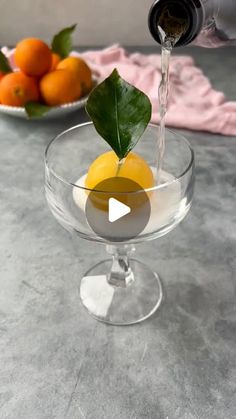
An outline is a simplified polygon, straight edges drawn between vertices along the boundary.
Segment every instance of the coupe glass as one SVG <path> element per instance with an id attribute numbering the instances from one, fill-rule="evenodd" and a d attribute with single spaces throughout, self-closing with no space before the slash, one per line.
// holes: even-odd
<path id="1" fill-rule="evenodd" d="M 47 147 L 45 156 L 46 196 L 50 210 L 59 223 L 67 230 L 85 239 L 105 244 L 110 258 L 100 262 L 91 268 L 82 278 L 80 288 L 80 296 L 83 304 L 91 315 L 98 320 L 115 325 L 128 325 L 143 321 L 153 314 L 160 305 L 162 298 L 162 286 L 159 276 L 148 266 L 132 257 L 135 250 L 134 245 L 141 242 L 155 239 L 166 234 L 175 228 L 187 214 L 190 208 L 193 196 L 194 182 L 194 153 L 186 139 L 180 135 L 169 130 L 166 131 L 166 142 L 160 182 L 152 188 L 146 191 L 149 197 L 151 206 L 151 216 L 146 226 L 137 236 L 126 240 L 124 236 L 107 238 L 107 232 L 98 235 L 90 226 L 87 219 L 85 208 L 87 198 L 90 191 L 84 187 L 84 180 L 90 164 L 101 154 L 111 149 L 95 130 L 93 123 L 89 122 L 71 128 L 58 135 Z M 156 148 L 158 132 L 158 127 L 150 124 L 133 151 L 142 156 L 148 163 L 156 176 Z M 99 217 L 105 211 L 97 209 Z"/>

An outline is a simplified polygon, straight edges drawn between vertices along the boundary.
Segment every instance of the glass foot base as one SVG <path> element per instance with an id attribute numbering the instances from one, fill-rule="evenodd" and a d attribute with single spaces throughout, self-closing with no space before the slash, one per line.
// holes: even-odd
<path id="1" fill-rule="evenodd" d="M 107 280 L 112 264 L 111 260 L 107 260 L 99 263 L 87 272 L 81 281 L 80 292 L 82 303 L 91 315 L 98 320 L 103 322 L 115 325 L 131 325 L 143 321 L 152 315 L 160 305 L 163 295 L 161 282 L 158 275 L 152 271 L 144 264 L 134 259 L 130 259 L 130 264 L 135 280 L 125 287 L 110 285 Z"/>

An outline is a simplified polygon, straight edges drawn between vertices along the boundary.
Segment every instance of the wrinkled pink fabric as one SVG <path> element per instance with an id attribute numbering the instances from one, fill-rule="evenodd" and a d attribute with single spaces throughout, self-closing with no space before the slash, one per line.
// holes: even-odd
<path id="1" fill-rule="evenodd" d="M 186 56 L 172 56 L 170 68 L 170 87 L 168 109 L 166 116 L 166 124 L 169 126 L 199 131 L 205 131 L 227 135 L 236 135 L 236 102 L 232 102 L 228 101 L 223 93 L 214 90 L 209 80 L 195 64 L 193 58 Z M 93 51 L 88 51 L 81 54 L 73 51 L 72 55 L 81 55 L 88 63 L 97 77 L 101 81 L 109 75 L 115 67 L 117 68 L 121 76 L 130 83 L 143 91 L 149 96 L 153 107 L 152 122 L 157 123 L 160 121 L 158 110 L 158 89 L 161 77 L 161 59 L 159 54 L 146 55 L 138 53 L 129 54 L 122 48 L 117 45 L 105 49 Z M 12 51 L 3 48 L 3 50 L 12 61 Z"/>

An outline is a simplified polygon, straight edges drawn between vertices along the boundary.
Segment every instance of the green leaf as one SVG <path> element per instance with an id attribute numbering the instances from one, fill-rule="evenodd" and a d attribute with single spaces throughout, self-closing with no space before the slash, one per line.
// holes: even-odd
<path id="1" fill-rule="evenodd" d="M 3 73 L 7 73 L 12 72 L 12 70 L 9 64 L 8 60 L 4 54 L 3 54 L 1 50 L 0 51 L 0 72 Z"/>
<path id="2" fill-rule="evenodd" d="M 58 54 L 61 58 L 65 58 L 70 54 L 72 47 L 72 34 L 74 31 L 77 25 L 75 24 L 70 27 L 65 28 L 55 35 L 52 41 L 51 46 L 53 52 Z"/>
<path id="3" fill-rule="evenodd" d="M 37 102 L 29 102 L 25 104 L 25 110 L 29 118 L 39 118 L 41 117 L 51 110 L 51 107 L 41 104 Z"/>
<path id="4" fill-rule="evenodd" d="M 134 147 L 144 132 L 151 118 L 152 106 L 150 100 L 144 93 L 122 79 L 119 75 L 118 71 L 115 69 L 112 74 L 93 90 L 89 96 L 86 106 L 86 110 L 92 120 L 97 131 L 111 147 L 116 153 L 120 160 L 125 157 Z"/>

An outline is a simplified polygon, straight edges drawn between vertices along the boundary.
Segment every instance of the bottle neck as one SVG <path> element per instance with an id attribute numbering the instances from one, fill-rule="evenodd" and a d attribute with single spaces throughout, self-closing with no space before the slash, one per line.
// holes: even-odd
<path id="1" fill-rule="evenodd" d="M 203 26 L 205 15 L 202 0 L 156 0 L 153 4 L 150 10 L 148 19 L 149 29 L 153 37 L 159 44 L 163 44 L 163 33 L 167 39 L 172 39 L 172 46 L 183 46 L 192 42 L 200 32 Z"/>

